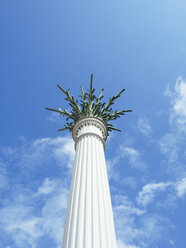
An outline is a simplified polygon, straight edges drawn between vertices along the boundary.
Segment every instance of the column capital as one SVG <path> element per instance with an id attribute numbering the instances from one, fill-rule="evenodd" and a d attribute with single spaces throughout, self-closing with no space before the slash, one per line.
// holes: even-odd
<path id="1" fill-rule="evenodd" d="M 85 136 L 92 135 L 93 135 L 99 138 L 102 142 L 105 147 L 105 142 L 107 138 L 108 134 L 108 131 L 106 126 L 99 118 L 93 117 L 86 117 L 81 119 L 75 124 L 75 125 L 72 131 L 72 136 L 75 142 L 75 147 L 79 140 Z"/>

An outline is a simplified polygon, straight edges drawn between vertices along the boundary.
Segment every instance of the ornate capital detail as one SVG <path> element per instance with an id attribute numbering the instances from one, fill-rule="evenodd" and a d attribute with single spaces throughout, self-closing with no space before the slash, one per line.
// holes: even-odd
<path id="1" fill-rule="evenodd" d="M 108 132 L 106 125 L 99 119 L 94 117 L 86 117 L 81 119 L 75 124 L 75 125 L 72 131 L 72 135 L 75 142 L 75 148 L 78 141 L 85 136 L 92 135 L 97 136 L 95 137 L 99 138 L 102 142 L 105 147 L 105 142 L 107 138 Z"/>

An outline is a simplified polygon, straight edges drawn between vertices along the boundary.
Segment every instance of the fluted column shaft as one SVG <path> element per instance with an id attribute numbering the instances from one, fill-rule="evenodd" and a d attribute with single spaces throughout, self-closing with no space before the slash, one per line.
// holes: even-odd
<path id="1" fill-rule="evenodd" d="M 66 219 L 63 238 L 63 244 L 62 248 L 116 248 L 116 241 L 114 224 L 111 201 L 104 152 L 104 143 L 107 135 L 103 125 L 99 121 L 94 118 L 89 118 L 87 126 L 85 121 L 76 126 L 77 128 L 73 134 L 76 147 L 76 153 L 72 178 L 69 199 L 66 216 Z"/>

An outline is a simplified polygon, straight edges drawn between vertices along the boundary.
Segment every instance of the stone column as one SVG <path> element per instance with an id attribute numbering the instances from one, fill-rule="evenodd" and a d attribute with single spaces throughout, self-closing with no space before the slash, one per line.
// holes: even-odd
<path id="1" fill-rule="evenodd" d="M 74 127 L 72 133 L 75 144 L 76 153 L 70 191 L 65 223 L 62 248 L 116 248 L 116 240 L 114 223 L 109 186 L 104 151 L 105 143 L 107 136 L 107 129 L 103 122 L 97 118 L 93 117 L 87 117 L 78 121 Z"/>

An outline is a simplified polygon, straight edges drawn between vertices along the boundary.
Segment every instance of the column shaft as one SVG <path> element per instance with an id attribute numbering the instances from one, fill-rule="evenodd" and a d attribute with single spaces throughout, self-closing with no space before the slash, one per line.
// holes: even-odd
<path id="1" fill-rule="evenodd" d="M 111 201 L 108 180 L 105 159 L 103 144 L 100 139 L 92 134 L 93 135 L 87 135 L 83 137 L 77 142 L 76 153 L 73 172 L 70 191 L 65 224 L 62 248 L 116 248 L 116 241 L 114 224 Z"/>

